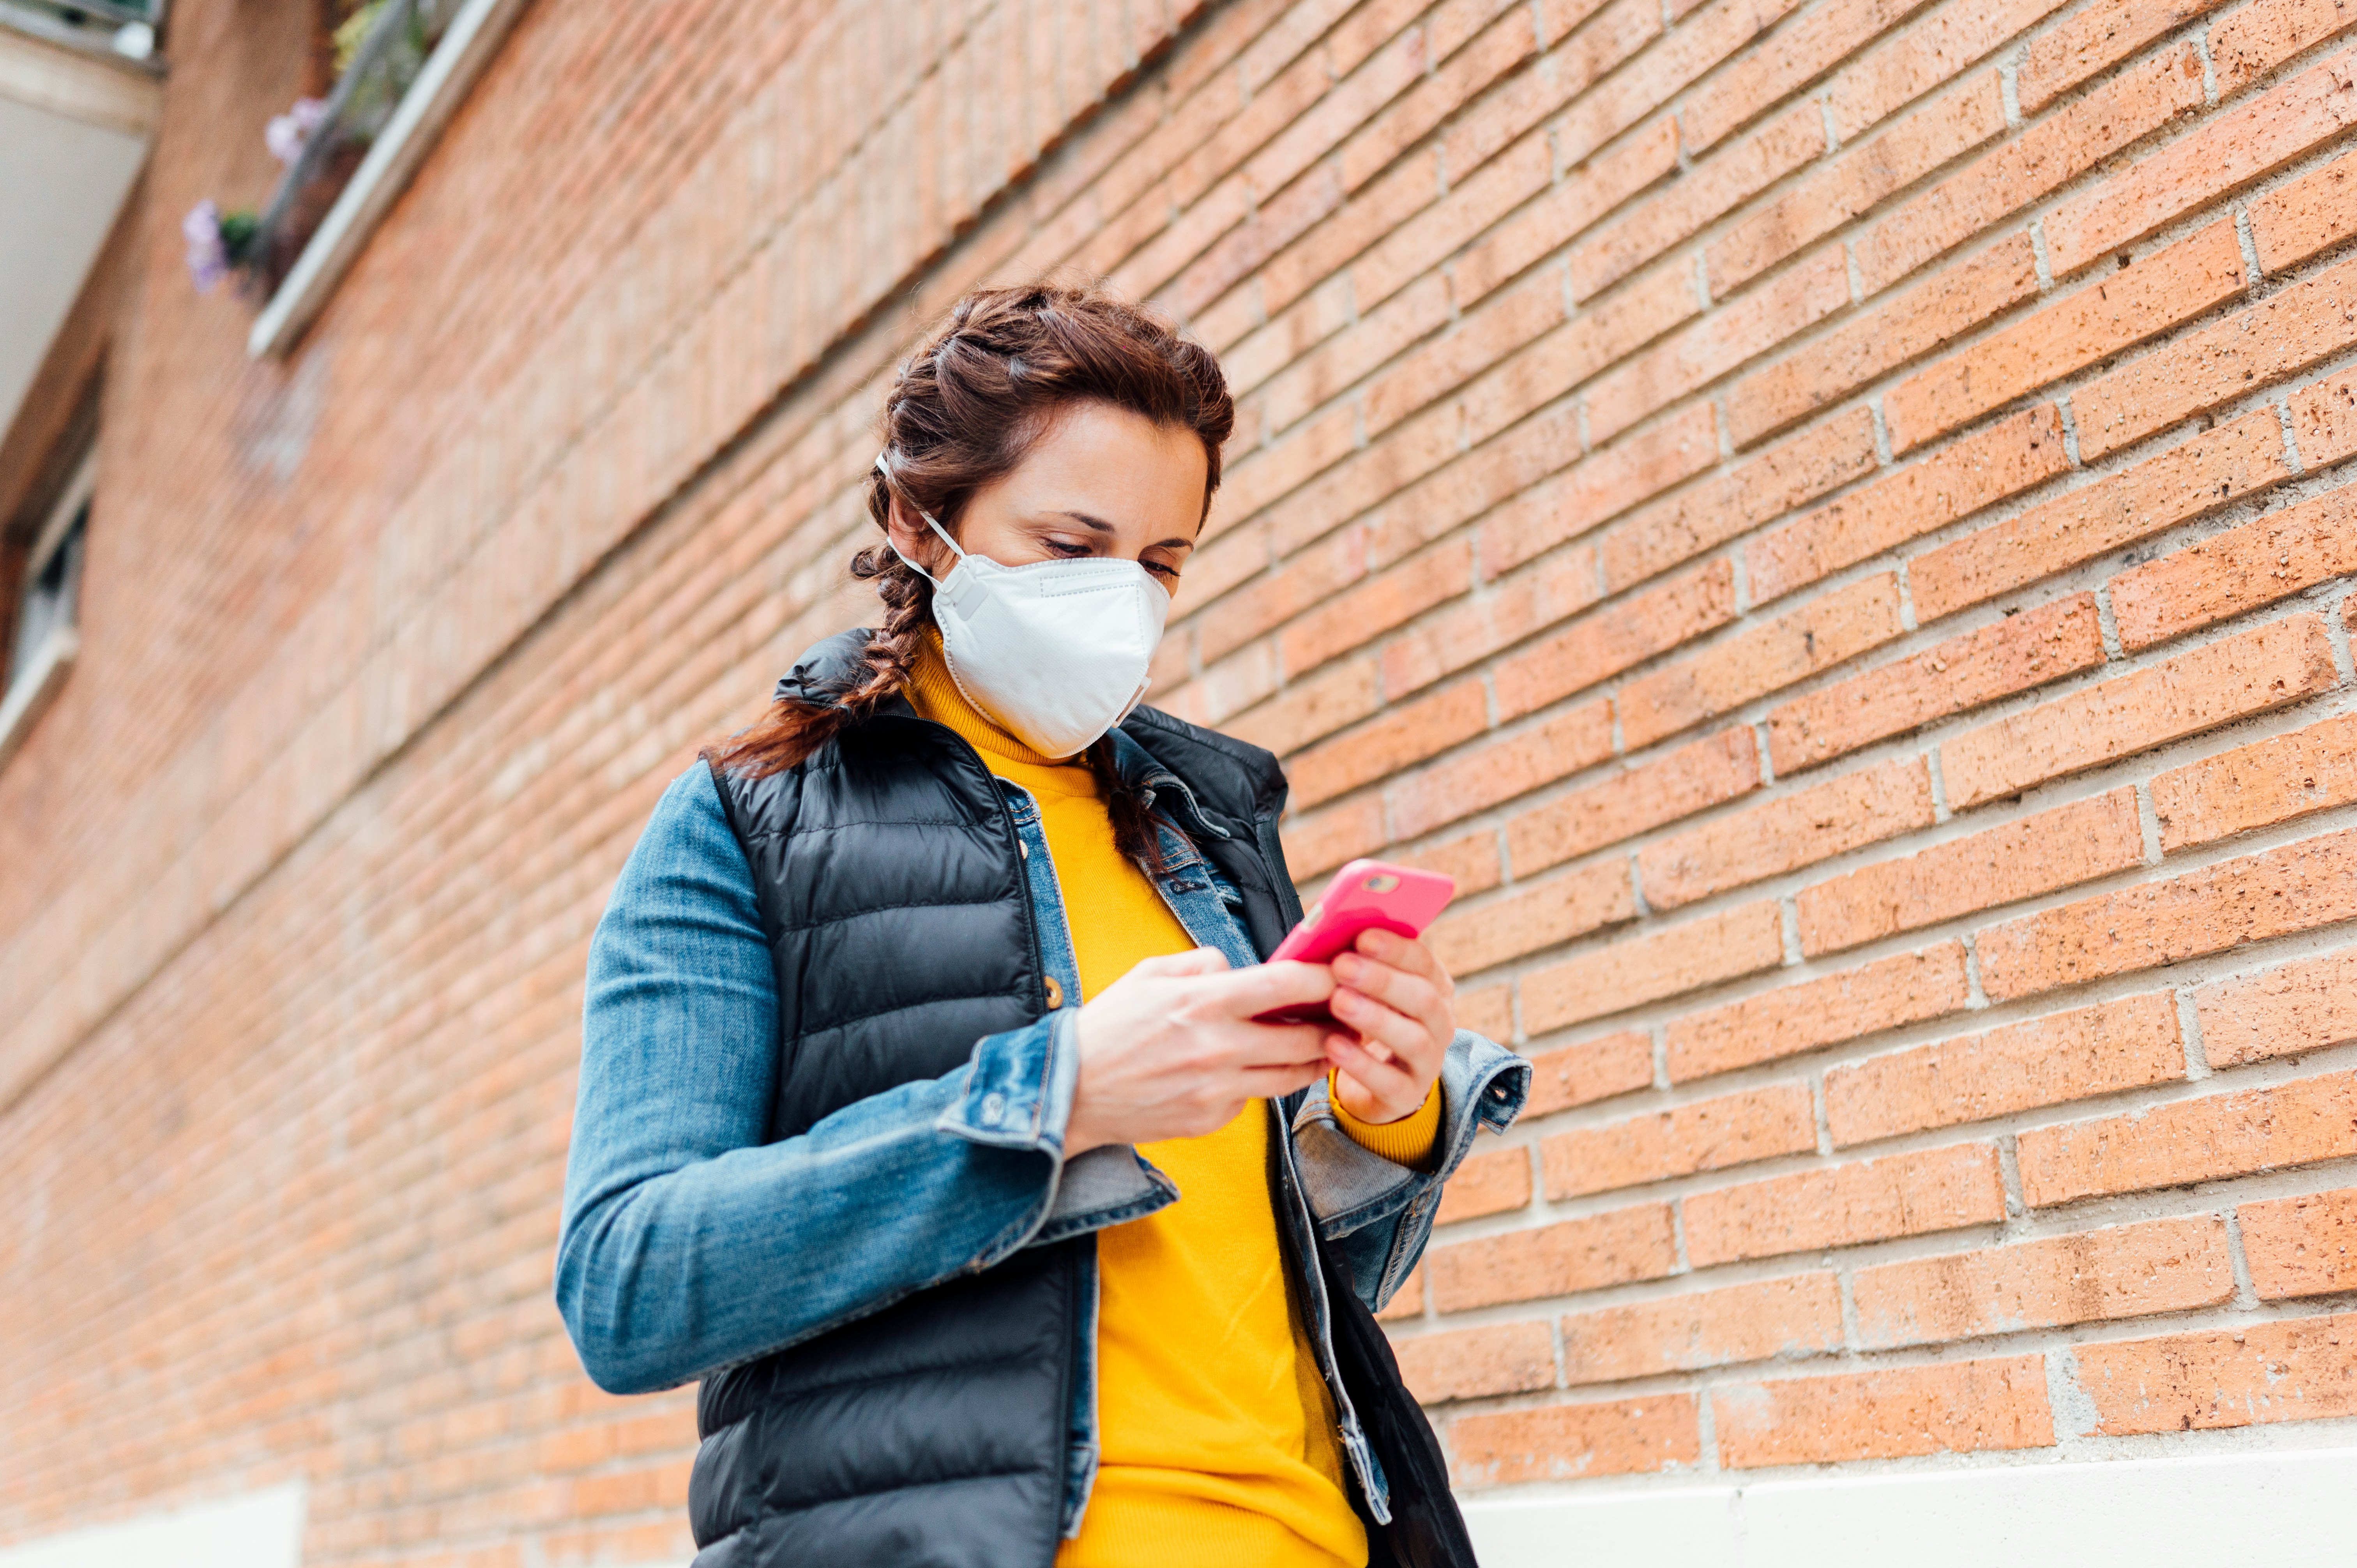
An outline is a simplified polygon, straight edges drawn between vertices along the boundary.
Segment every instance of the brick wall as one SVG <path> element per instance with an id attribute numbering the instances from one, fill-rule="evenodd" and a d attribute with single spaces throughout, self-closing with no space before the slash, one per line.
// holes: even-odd
<path id="1" fill-rule="evenodd" d="M 183 0 L 134 280 L 115 328 L 80 666 L 0 786 L 0 1542 L 299 1477 L 312 1562 L 649 1563 L 683 1558 L 689 1398 L 608 1399 L 582 1380 L 547 1297 L 587 935 L 649 805 L 702 738 L 746 719 L 794 652 L 859 613 L 841 582 L 878 391 L 906 335 L 969 283 L 1076 263 L 1170 306 L 1222 355 L 1241 397 L 1230 475 L 1158 664 L 1158 701 L 1286 756 L 1300 877 L 1378 850 L 1451 871 L 1466 895 L 1438 929 L 1472 1022 L 1534 1058 L 1531 1112 L 1466 1167 L 1391 1329 L 1468 1492 L 1663 1471 L 1667 1484 L 1832 1462 L 1846 1471 L 2190 1454 L 2357 1434 L 2357 877 L 2347 459 L 2357 452 L 2356 13 L 2316 0 L 1232 0 L 1190 16 L 1119 5 L 535 6 L 295 358 L 249 365 L 238 304 L 189 296 L 174 250 L 179 211 L 267 188 L 259 125 L 303 84 L 300 32 L 222 0 Z"/>

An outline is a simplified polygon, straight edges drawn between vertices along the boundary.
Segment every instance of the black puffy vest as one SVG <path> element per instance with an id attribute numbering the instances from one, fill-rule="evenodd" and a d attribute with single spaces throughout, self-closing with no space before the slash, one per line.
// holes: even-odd
<path id="1" fill-rule="evenodd" d="M 1058 1546 L 1086 1237 L 1026 1251 L 980 1274 L 922 1292 L 822 1337 L 714 1376 L 701 1387 L 690 1509 L 700 1568 L 776 1568 L 810 1563 L 878 1568 L 1049 1568 Z M 781 1060 L 769 1136 L 783 1140 L 861 1098 L 957 1069 L 981 1036 L 1025 1026 L 1048 1010 L 1017 836 L 992 776 L 963 739 L 898 703 L 785 771 L 754 780 L 715 771 L 730 825 L 748 856 L 776 968 Z M 1385 1339 L 1321 1244 L 1344 1381 L 1392 1484 L 1394 1523 L 1370 1527 L 1372 1565 L 1424 1568 L 1472 1562 L 1431 1431 L 1401 1383 Z M 1275 836 L 1285 781 L 1268 753 L 1141 708 L 1124 730 L 1189 788 L 1205 816 L 1232 836 L 1199 846 L 1242 891 L 1250 939 L 1265 956 L 1300 914 Z M 780 695 L 823 701 L 852 676 L 864 630 L 822 642 L 779 683 Z"/>

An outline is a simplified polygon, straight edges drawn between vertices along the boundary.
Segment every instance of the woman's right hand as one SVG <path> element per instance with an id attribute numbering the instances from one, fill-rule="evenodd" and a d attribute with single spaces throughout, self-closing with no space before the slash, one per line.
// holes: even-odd
<path id="1" fill-rule="evenodd" d="M 1216 950 L 1201 949 L 1144 961 L 1082 1008 L 1076 1030 L 1081 1066 L 1064 1144 L 1067 1158 L 1098 1146 L 1205 1135 L 1227 1125 L 1250 1100 L 1280 1097 L 1309 1085 L 1329 1069 L 1328 1026 L 1258 1024 L 1254 1016 L 1278 1007 L 1325 1002 L 1336 987 L 1329 966 L 1286 961 L 1233 972 Z"/>

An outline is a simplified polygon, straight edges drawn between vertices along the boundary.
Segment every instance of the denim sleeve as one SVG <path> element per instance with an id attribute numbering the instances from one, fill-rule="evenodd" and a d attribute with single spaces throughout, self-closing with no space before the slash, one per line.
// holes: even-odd
<path id="1" fill-rule="evenodd" d="M 646 1392 L 694 1380 L 822 1333 L 960 1273 L 985 1268 L 1038 1238 L 1052 1216 L 1061 1235 L 1114 1217 L 1074 1216 L 1060 1197 L 1062 1140 L 1077 1069 L 1071 1009 L 977 1042 L 966 1064 L 939 1079 L 911 1082 L 844 1108 L 797 1136 L 766 1143 L 779 1054 L 776 983 L 748 869 L 707 770 L 699 764 L 670 786 L 622 872 L 589 947 L 584 1047 L 555 1272 L 556 1303 L 590 1378 L 611 1392 Z"/>
<path id="2" fill-rule="evenodd" d="M 1523 1058 L 1471 1031 L 1458 1030 L 1452 1041 L 1439 1074 L 1442 1105 L 1438 1159 L 1428 1171 L 1413 1170 L 1361 1147 L 1339 1123 L 1323 1079 L 1313 1084 L 1296 1108 L 1291 1123 L 1307 1198 L 1324 1239 L 1336 1243 L 1350 1268 L 1356 1294 L 1372 1309 L 1381 1310 L 1420 1260 L 1446 1181 L 1466 1157 L 1481 1128 L 1501 1133 L 1518 1115 L 1528 1091 L 1532 1069 Z"/>

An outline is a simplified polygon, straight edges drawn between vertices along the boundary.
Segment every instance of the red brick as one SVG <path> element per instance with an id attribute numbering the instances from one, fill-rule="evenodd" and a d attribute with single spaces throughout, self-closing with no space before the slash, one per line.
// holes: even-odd
<path id="1" fill-rule="evenodd" d="M 2357 21 L 2338 0 L 2261 0 L 2229 12 L 2211 30 L 2210 40 L 2221 100 L 2240 92 L 2290 58 L 2357 25 Z"/>
<path id="2" fill-rule="evenodd" d="M 1485 307 L 1419 348 L 1369 382 L 1358 403 L 1367 436 L 1376 435 L 1471 380 L 1563 322 L 1566 306 L 1559 278 L 1543 275 L 1493 298 Z"/>
<path id="3" fill-rule="evenodd" d="M 1500 898 L 1443 917 L 1429 935 L 1433 950 L 1452 975 L 1468 975 L 1602 928 L 1634 918 L 1637 912 L 1630 874 L 1625 863 L 1616 861 L 1583 867 L 1527 887 L 1518 887 Z"/>
<path id="4" fill-rule="evenodd" d="M 1527 73 L 1507 92 L 1499 95 L 1485 107 L 1517 129 L 1536 124 L 1560 105 L 1577 99 L 1590 104 L 1613 94 L 1591 89 L 1662 31 L 1662 15 L 1625 1 L 1598 6 L 1598 0 L 1549 0 L 1539 8 L 1539 36 L 1549 53 L 1550 70 Z M 1605 135 L 1559 137 L 1558 154 L 1566 165 L 1587 158 L 1605 141 L 1641 118 L 1646 105 L 1616 118 Z M 1442 145 L 1449 167 L 1471 167 L 1480 149 L 1468 145 L 1480 129 L 1480 111 L 1451 129 Z"/>
<path id="5" fill-rule="evenodd" d="M 2217 1095 L 2158 1106 L 2126 1115 L 2031 1130 L 2019 1135 L 2018 1153 L 2024 1197 L 2032 1207 L 2046 1208 L 2086 1198 L 2287 1168 L 2357 1155 L 2357 1075 L 2343 1072 L 2235 1094 Z"/>
<path id="6" fill-rule="evenodd" d="M 2050 267 L 2061 278 L 2132 243 L 2177 217 L 2251 181 L 2357 122 L 2357 93 L 2351 90 L 2352 56 L 2344 52 L 2273 89 L 2244 108 L 2210 118 L 2200 128 L 2064 204 L 2044 220 Z M 2192 79 L 2195 102 L 2199 94 L 2198 61 Z"/>
<path id="7" fill-rule="evenodd" d="M 1864 746 L 2105 661 L 2099 617 L 2093 594 L 2083 593 L 2000 620 L 1914 656 L 1801 697 L 1771 711 L 1767 719 L 1771 764 L 1781 778 Z"/>
<path id="8" fill-rule="evenodd" d="M 1995 1148 L 1985 1144 L 1964 1144 L 1851 1164 L 1833 1165 L 1688 1197 L 1683 1204 L 1688 1258 L 1695 1267 L 1996 1223 L 2005 1217 L 2004 1197 Z"/>
<path id="9" fill-rule="evenodd" d="M 1512 1012 L 1512 987 L 1508 982 L 1468 991 L 1458 991 L 1455 1008 L 1457 1027 L 1471 1030 L 1499 1043 L 1510 1042 L 1514 1036 Z"/>
<path id="10" fill-rule="evenodd" d="M 1657 1394 L 1627 1401 L 1554 1406 L 1460 1417 L 1448 1427 L 1456 1483 L 1468 1487 L 1647 1472 L 1697 1464 L 1700 1455 L 1697 1402 L 1691 1394 Z"/>
<path id="11" fill-rule="evenodd" d="M 1364 585 L 1377 564 L 1369 559 L 1364 531 L 1344 529 L 1267 572 L 1226 592 L 1192 618 L 1200 658 L 1215 660 L 1305 612 L 1314 612 L 1356 585 Z M 1386 592 L 1379 579 L 1372 592 L 1379 596 Z M 1466 585 L 1464 573 L 1458 573 L 1458 587 Z"/>
<path id="12" fill-rule="evenodd" d="M 1516 716 L 1579 692 L 1730 620 L 1734 614 L 1732 564 L 1717 559 L 1643 593 L 1583 615 L 1561 632 L 1497 665 L 1494 680 L 1501 716 Z"/>
<path id="13" fill-rule="evenodd" d="M 1480 568 L 1486 576 L 1500 576 L 1517 565 L 1592 529 L 1713 464 L 1718 456 L 1715 415 L 1706 405 L 1692 408 L 1598 451 L 1484 517 L 1480 531 Z"/>
<path id="14" fill-rule="evenodd" d="M 1434 1248 L 1426 1254 L 1436 1307 L 1443 1313 L 1570 1294 L 1670 1274 L 1676 1265 L 1669 1206 L 1652 1203 L 1475 1240 Z"/>
<path id="15" fill-rule="evenodd" d="M 2059 0 L 2000 0 L 1996 5 L 1943 5 L 1915 19 L 1889 40 L 1848 63 L 1827 86 L 1824 98 L 1837 140 L 1846 144 L 1900 106 L 1958 75 L 1960 71 L 2060 8 Z"/>
<path id="16" fill-rule="evenodd" d="M 2105 1436 L 2232 1428 L 2278 1422 L 2337 1418 L 2357 1414 L 2357 1313 L 2241 1325 L 2233 1329 L 2082 1346 L 2076 1352 L 2078 1380 L 2098 1417 L 2095 1434 Z"/>
<path id="17" fill-rule="evenodd" d="M 2060 95 L 2199 16 L 2216 8 L 2223 0 L 2101 0 L 2029 43 L 2017 69 L 2017 94 L 2023 114 L 2035 114 Z"/>
<path id="18" fill-rule="evenodd" d="M 1523 1114 L 1533 1118 L 1652 1086 L 1653 1076 L 1652 1045 L 1649 1035 L 1642 1031 L 1626 1031 L 1531 1056 L 1533 1079 Z"/>
<path id="19" fill-rule="evenodd" d="M 1381 801 L 1370 794 L 1306 818 L 1296 817 L 1283 831 L 1282 843 L 1288 865 L 1297 877 L 1311 876 L 1383 846 L 1387 843 Z"/>
<path id="20" fill-rule="evenodd" d="M 2213 1068 L 2232 1068 L 2282 1056 L 2322 1049 L 2357 1040 L 2357 950 L 2343 950 L 2249 974 L 2212 981 L 2193 993 L 2205 1055 Z"/>
<path id="21" fill-rule="evenodd" d="M 1782 874 L 1933 823 L 1934 812 L 1928 768 L 1921 758 L 1904 758 L 1853 773 L 1751 807 L 1648 846 L 1639 855 L 1640 875 L 1649 907 L 1663 911 L 1734 887 Z"/>
<path id="22" fill-rule="evenodd" d="M 1666 118 L 1615 145 L 1506 220 L 1450 264 L 1449 276 L 1458 307 L 1466 307 L 1534 263 L 1642 188 L 1674 171 L 1678 159 L 1675 124 Z"/>
<path id="23" fill-rule="evenodd" d="M 2318 837 L 2158 882 L 2092 897 L 1991 928 L 1976 940 L 1984 988 L 1992 999 L 2006 999 L 2177 961 L 2357 917 L 2357 831 Z"/>
<path id="24" fill-rule="evenodd" d="M 1261 511 L 1273 502 L 1323 478 L 1327 484 L 1336 483 L 1328 471 L 1354 454 L 1358 422 L 1354 407 L 1336 407 L 1297 426 L 1278 444 L 1259 448 L 1239 459 L 1232 470 L 1227 470 L 1203 533 L 1214 540 L 1231 526 Z M 1295 607 L 1317 601 L 1315 589 L 1302 588 L 1288 602 Z M 1207 564 L 1208 550 L 1189 560 L 1189 571 L 1200 575 Z M 1310 541 L 1288 542 L 1288 549 Z M 1223 591 L 1224 584 L 1208 591 Z"/>
<path id="25" fill-rule="evenodd" d="M 1604 759 L 1612 752 L 1609 703 L 1598 701 L 1484 746 L 1391 787 L 1388 797 L 1394 833 L 1411 837 L 1528 791 Z"/>
<path id="26" fill-rule="evenodd" d="M 2043 482 L 2070 467 L 2058 410 L 2042 403 L 1971 435 L 1919 463 L 1900 468 L 1798 519 L 1748 546 L 1746 559 L 1753 602 L 1760 605 Z"/>
<path id="27" fill-rule="evenodd" d="M 2293 267 L 2357 232 L 2357 190 L 2351 182 L 2357 175 L 2357 156 L 2346 156 L 2252 200 L 2247 210 L 2256 254 L 2263 272 L 2273 275 Z"/>
<path id="28" fill-rule="evenodd" d="M 2139 343 L 2244 292 L 2246 281 L 2236 227 L 2230 219 L 2216 223 L 2120 271 L 2098 275 L 2072 295 L 2050 303 L 1950 359 L 1919 372 L 1886 393 L 1884 404 L 1894 451 L 1907 450 L 2091 363 Z"/>
<path id="29" fill-rule="evenodd" d="M 1847 149 L 1795 182 L 1788 191 L 1712 242 L 1706 251 L 1706 273 L 1720 286 L 1760 273 L 2004 131 L 2005 116 L 1999 82 L 1994 71 L 1974 76 L 1902 116 L 1872 139 Z"/>
<path id="30" fill-rule="evenodd" d="M 2186 334 L 2076 391 L 2072 399 L 2083 460 L 2088 462 L 2157 431 L 2220 406 L 2339 353 L 2357 337 L 2357 261 L 2327 270 L 2202 331 Z"/>
<path id="31" fill-rule="evenodd" d="M 2344 715 L 2162 774 L 2153 781 L 2153 796 L 2165 850 L 2172 851 L 2289 820 L 2357 799 L 2357 719 Z"/>
<path id="32" fill-rule="evenodd" d="M 1771 900 L 1739 907 L 1613 943 L 1527 975 L 1522 982 L 1524 1026 L 1532 1035 L 1604 1015 L 1777 966 L 1782 961 L 1781 913 Z"/>
<path id="33" fill-rule="evenodd" d="M 1567 257 L 1573 293 L 1582 299 L 1592 297 L 1825 150 L 1824 118 L 1813 103 L 1797 103 L 1752 134 L 1687 169 L 1676 182 L 1574 246 Z"/>
<path id="34" fill-rule="evenodd" d="M 1860 1345 L 1867 1349 L 1881 1349 L 2081 1323 L 2113 1320 L 2221 1305 L 2232 1298 L 2235 1288 L 2224 1221 L 2213 1215 L 2129 1224 L 2029 1242 L 1863 1268 L 1854 1281 Z"/>
<path id="35" fill-rule="evenodd" d="M 1396 699 L 1469 665 L 1595 603 L 1599 596 L 1594 553 L 1583 548 L 1550 559 L 1500 584 L 1495 592 L 1458 607 L 1410 630 L 1383 649 L 1381 660 L 1385 691 Z"/>
<path id="36" fill-rule="evenodd" d="M 2055 1441 L 2042 1357 L 1956 1362 L 1738 1386 L 1713 1391 L 1713 1402 L 1722 1466 L 1737 1469 L 1944 1453 L 1967 1453 L 2052 1446 Z"/>
<path id="37" fill-rule="evenodd" d="M 2158 128 L 2174 116 L 2201 106 L 2203 69 L 2197 50 L 2188 43 L 2126 70 L 2041 120 L 1901 208 L 1857 243 L 1857 259 L 1868 293 L 1878 291 Z M 2051 252 L 2055 220 L 2049 218 L 2046 230 Z M 2076 269 L 2056 263 L 2052 269 L 2058 277 Z"/>
<path id="38" fill-rule="evenodd" d="M 1791 267 L 1754 293 L 1743 296 L 1672 335 L 1667 340 L 1595 380 L 1584 398 L 1591 440 L 1603 442 L 1679 397 L 1701 388 L 1851 302 L 1846 259 L 1836 244 Z"/>
<path id="39" fill-rule="evenodd" d="M 1693 19 L 1673 28 L 1650 53 L 1643 70 L 1619 72 L 1573 103 L 1558 131 L 1565 163 L 1577 162 L 1744 47 L 1797 7 L 1793 0 L 1734 0 L 1730 3 L 1698 5 L 1686 0 L 1673 0 L 1670 15 L 1681 17 L 1691 11 Z"/>
<path id="40" fill-rule="evenodd" d="M 1838 1043 L 1961 1010 L 1969 1000 L 1963 945 L 1947 942 L 1763 993 L 1672 1021 L 1667 1029 L 1669 1078 L 1680 1082 Z"/>
<path id="41" fill-rule="evenodd" d="M 2287 400 L 2292 424 L 2292 436 L 2305 468 L 2314 471 L 2357 452 L 2357 378 L 2345 377 L 2295 392 Z"/>
<path id="42" fill-rule="evenodd" d="M 2017 234 L 1995 244 L 1738 382 L 1727 396 L 1729 424 L 1738 448 L 1836 402 L 1885 372 L 1931 351 L 2038 293 L 2032 245 L 2027 234 Z"/>
<path id="43" fill-rule="evenodd" d="M 1421 851 L 1391 856 L 1401 863 L 1448 875 L 1457 883 L 1456 896 L 1462 898 L 1497 886 L 1504 879 L 1495 831 L 1484 829 Z"/>
<path id="44" fill-rule="evenodd" d="M 1835 1274 L 1815 1273 L 1691 1294 L 1567 1316 L 1562 1320 L 1566 1382 L 1575 1386 L 1773 1359 L 1797 1359 L 1838 1350 L 1843 1341 L 1840 1294 Z"/>
<path id="45" fill-rule="evenodd" d="M 2339 684 L 2328 634 L 2319 618 L 2303 616 L 2265 625 L 1970 732 L 1940 748 L 1943 776 L 1952 807 L 1962 810 L 2057 778 L 2331 690 Z"/>
<path id="46" fill-rule="evenodd" d="M 2343 488 L 2222 533 L 2175 554 L 2120 575 L 2111 585 L 2115 617 L 2123 646 L 2135 650 L 2265 606 L 2323 582 L 2357 573 L 2357 490 Z"/>
<path id="47" fill-rule="evenodd" d="M 1718 1097 L 1599 1127 L 1577 1129 L 1547 1138 L 1541 1145 L 1546 1195 L 1552 1201 L 1816 1149 L 1812 1093 L 1805 1085 L 1786 1085 Z"/>
<path id="48" fill-rule="evenodd" d="M 1437 8 L 1426 21 L 1417 64 L 1425 78 L 1390 102 L 1340 152 L 1341 179 L 1353 188 L 1393 162 L 1400 153 L 1426 136 L 1437 124 L 1526 61 L 1542 45 L 1530 17 L 1506 6 L 1486 4 L 1474 6 Z M 1469 161 L 1460 166 L 1459 177 L 1472 166 Z"/>
<path id="49" fill-rule="evenodd" d="M 1329 660 L 1361 646 L 1383 632 L 1468 591 L 1470 586 L 1471 550 L 1469 540 L 1456 539 L 1404 562 L 1394 569 L 1335 596 L 1283 628 L 1276 641 L 1287 680 L 1298 680 Z"/>
<path id="50" fill-rule="evenodd" d="M 1236 694 L 1225 689 L 1224 671 L 1210 671 L 1193 686 L 1202 698 L 1203 723 L 1215 725 L 1228 734 L 1285 757 L 1380 711 L 1383 704 L 1377 666 L 1370 658 L 1325 668 L 1230 718 L 1221 714 Z M 1253 678 L 1259 671 L 1236 672 Z"/>
<path id="51" fill-rule="evenodd" d="M 1603 781 L 1572 792 L 1514 818 L 1507 826 L 1508 854 L 1517 875 L 1524 875 L 1737 797 L 1756 788 L 1760 780 L 1755 742 L 1750 731 L 1738 728 L 1695 742 L 1643 766 L 1629 768 Z"/>
<path id="52" fill-rule="evenodd" d="M 1872 865 L 1803 890 L 1797 899 L 1802 950 L 1813 957 L 2136 867 L 2144 861 L 2143 841 L 2135 790 L 2124 788 L 1957 839 L 1905 857 Z"/>
<path id="53" fill-rule="evenodd" d="M 1557 1382 L 1553 1336 L 1545 1323 L 1516 1323 L 1413 1336 L 1394 1342 L 1394 1350 L 1403 1378 L 1411 1393 L 1422 1403 L 1429 1404 L 1550 1388 Z"/>
<path id="54" fill-rule="evenodd" d="M 2242 1206 L 2235 1211 L 2253 1284 L 2261 1299 L 2273 1300 L 2357 1291 L 2357 1187 L 2342 1189 Z"/>
<path id="55" fill-rule="evenodd" d="M 1933 549 L 1910 564 L 1910 586 L 1919 618 L 1928 623 L 2202 514 L 2289 478 L 2278 419 L 2271 410 L 2261 410 L 2200 435 L 2119 473 L 2061 494 L 2013 518 Z"/>
<path id="56" fill-rule="evenodd" d="M 1922 0 L 1838 0 L 1804 16 L 1746 52 L 1689 97 L 1681 120 L 1686 145 L 1692 153 L 1709 148 L 1756 116 L 1763 107 L 1781 100 L 1921 6 Z"/>
<path id="57" fill-rule="evenodd" d="M 1293 758 L 1286 769 L 1296 809 L 1317 805 L 1483 732 L 1489 725 L 1486 696 L 1477 682 L 1466 682 L 1389 710 L 1365 726 Z"/>
<path id="58" fill-rule="evenodd" d="M 1901 634 L 1897 579 L 1888 573 L 1835 590 L 1770 622 L 1726 639 L 1684 660 L 1628 682 L 1619 697 L 1624 745 L 1636 749 L 1832 667 Z"/>
<path id="59" fill-rule="evenodd" d="M 1612 529 L 1599 542 L 1606 591 L 1618 593 L 1832 489 L 1871 472 L 1876 465 L 1870 412 L 1861 408 L 1833 419 L 1750 459 L 1729 475 L 1651 506 Z"/>
<path id="60" fill-rule="evenodd" d="M 1533 1185 L 1529 1150 L 1517 1146 L 1487 1151 L 1470 1155 L 1448 1179 L 1435 1223 L 1445 1224 L 1525 1208 L 1531 1202 Z"/>
<path id="61" fill-rule="evenodd" d="M 1824 1080 L 1828 1123 L 1835 1146 L 1846 1146 L 1925 1129 L 1954 1125 L 2183 1078 L 2185 1062 L 2174 996 L 2159 991 L 2033 1019 L 1972 1036 L 1896 1051 L 1829 1070 Z"/>
<path id="62" fill-rule="evenodd" d="M 1268 433 L 1285 432 L 1448 321 L 1449 309 L 1448 281 L 1435 274 L 1355 319 L 1348 307 L 1347 291 L 1323 288 L 1221 356 L 1232 395 L 1242 400 L 1257 388 L 1260 415 Z"/>

